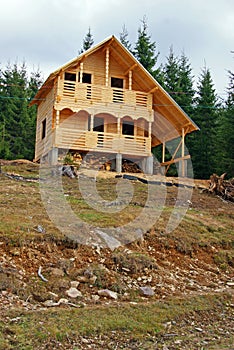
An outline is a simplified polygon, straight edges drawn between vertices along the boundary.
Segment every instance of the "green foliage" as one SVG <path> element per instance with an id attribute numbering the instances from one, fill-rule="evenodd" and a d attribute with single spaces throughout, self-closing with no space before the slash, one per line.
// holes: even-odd
<path id="1" fill-rule="evenodd" d="M 135 45 L 134 54 L 137 59 L 152 76 L 156 77 L 159 72 L 158 70 L 155 70 L 155 65 L 156 65 L 159 53 L 155 54 L 156 47 L 156 43 L 155 42 L 151 42 L 151 36 L 150 36 L 147 31 L 148 27 L 147 25 L 146 18 L 145 16 L 142 21 L 142 26 L 139 27 L 138 32 L 138 37 L 137 41 Z"/>
<path id="2" fill-rule="evenodd" d="M 234 177 L 234 116 L 234 73 L 229 71 L 229 80 L 228 97 L 224 107 L 221 111 L 218 117 L 217 130 L 217 149 L 216 168 L 216 172 L 220 174 L 226 172 L 228 178 Z"/>
<path id="3" fill-rule="evenodd" d="M 79 54 L 84 53 L 82 52 L 86 51 L 93 46 L 94 42 L 93 35 L 92 36 L 90 26 L 88 30 L 88 31 L 83 41 L 83 46 L 81 50 L 80 49 Z"/>
<path id="4" fill-rule="evenodd" d="M 20 67 L 17 63 L 13 65 L 8 64 L 5 70 L 1 70 L 0 82 L 1 86 L 0 93 L 0 158 L 11 159 L 22 158 L 33 159 L 35 138 L 36 112 L 36 108 L 29 108 L 30 99 L 34 96 L 41 82 L 40 77 L 40 72 L 32 73 L 30 79 L 28 79 L 26 66 L 24 62 Z"/>
<path id="5" fill-rule="evenodd" d="M 131 44 L 128 39 L 128 33 L 127 29 L 125 25 L 123 25 L 122 30 L 122 32 L 120 34 L 120 41 L 131 53 Z"/>
<path id="6" fill-rule="evenodd" d="M 195 177 L 205 179 L 209 178 L 214 171 L 215 166 L 216 148 L 217 124 L 217 99 L 210 72 L 205 66 L 201 73 L 198 88 L 198 95 L 195 100 L 196 106 L 195 104 L 193 119 L 200 129 L 196 134 L 192 134 L 189 140 L 189 149 L 192 159 Z"/>

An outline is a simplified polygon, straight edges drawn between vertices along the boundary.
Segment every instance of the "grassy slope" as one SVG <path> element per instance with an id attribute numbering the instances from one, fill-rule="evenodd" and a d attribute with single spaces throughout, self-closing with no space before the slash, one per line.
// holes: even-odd
<path id="1" fill-rule="evenodd" d="M 208 318 L 211 325 L 207 349 L 229 349 L 233 340 L 233 334 L 217 338 L 210 336 L 217 327 L 212 323 L 222 324 L 217 311 L 226 310 L 229 320 L 232 310 L 232 295 L 230 290 L 228 294 L 207 293 L 206 295 L 167 297 L 167 301 L 153 299 L 147 302 L 136 295 L 129 302 L 137 302 L 137 305 L 127 303 L 121 300 L 116 304 L 95 306 L 79 309 L 71 309 L 63 308 L 32 311 L 28 312 L 19 308 L 2 311 L 0 327 L 2 335 L 0 335 L 0 349 L 37 349 L 58 347 L 66 349 L 80 349 L 80 336 L 93 338 L 102 335 L 107 349 L 112 340 L 112 347 L 132 343 L 132 348 L 155 349 L 156 341 L 159 349 L 170 340 L 162 338 L 163 334 L 173 332 L 164 329 L 163 323 L 175 320 L 175 333 L 179 335 L 173 337 L 172 348 L 183 349 L 182 345 L 192 349 L 197 340 L 195 334 L 183 323 L 186 318 L 202 323 L 202 319 L 213 312 L 213 322 Z M 160 265 L 162 253 L 166 256 L 167 262 L 175 265 L 179 258 L 181 265 L 189 259 L 198 260 L 202 269 L 209 263 L 217 267 L 231 279 L 233 275 L 234 240 L 233 231 L 233 204 L 223 202 L 218 198 L 210 197 L 205 194 L 201 195 L 198 190 L 194 191 L 190 207 L 180 226 L 170 234 L 166 233 L 165 227 L 175 202 L 176 192 L 175 188 L 168 188 L 165 208 L 158 221 L 145 238 L 145 243 L 139 246 L 133 244 L 130 248 L 153 259 Z M 14 181 L 0 174 L 0 231 L 2 254 L 10 255 L 14 262 L 23 266 L 29 275 L 37 265 L 30 264 L 23 252 L 35 249 L 35 245 L 47 242 L 49 250 L 53 243 L 55 251 L 70 244 L 60 231 L 51 223 L 41 202 L 38 182 Z M 132 203 L 120 218 L 109 214 L 102 215 L 87 206 L 76 185 L 76 180 L 64 179 L 64 187 L 67 199 L 74 211 L 84 219 L 98 226 L 119 225 L 120 220 L 125 223 L 139 213 L 144 204 L 147 193 L 146 185 L 139 183 L 134 184 L 135 192 Z M 108 180 L 98 179 L 98 186 L 105 199 L 115 199 L 115 186 L 117 179 Z M 31 165 L 26 164 L 19 166 L 4 166 L 2 171 L 15 172 L 31 177 L 37 176 L 37 169 Z M 0 281 L 1 290 L 7 287 L 14 290 L 25 300 L 29 294 L 14 286 L 14 280 Z M 85 264 L 91 255 L 89 249 L 84 248 L 79 251 L 81 262 Z M 42 234 L 37 232 L 37 225 L 43 226 L 47 231 Z M 180 335 L 180 323 L 186 329 L 186 335 Z M 40 259 L 48 258 L 48 252 L 41 253 Z M 40 283 L 28 277 L 30 284 Z M 10 321 L 15 317 L 21 317 L 18 321 Z M 105 343 L 105 335 L 112 333 Z M 98 349 L 98 341 L 91 348 Z M 116 331 L 119 335 L 114 342 Z M 20 262 L 18 251 L 22 253 Z M 107 260 L 111 253 L 106 253 Z M 183 343 L 178 343 L 182 336 Z M 84 343 L 81 347 L 89 346 Z M 52 256 L 50 261 L 54 262 Z M 126 267 L 128 262 L 124 261 Z"/>

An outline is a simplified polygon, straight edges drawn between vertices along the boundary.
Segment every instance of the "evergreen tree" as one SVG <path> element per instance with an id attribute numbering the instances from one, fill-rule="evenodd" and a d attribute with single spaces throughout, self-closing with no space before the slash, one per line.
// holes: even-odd
<path id="1" fill-rule="evenodd" d="M 120 41 L 131 53 L 131 44 L 128 39 L 128 33 L 127 29 L 125 25 L 123 25 L 122 30 L 122 32 L 120 34 Z"/>
<path id="2" fill-rule="evenodd" d="M 36 112 L 35 108 L 31 110 L 28 106 L 30 98 L 31 98 L 37 90 L 37 86 L 33 91 L 28 81 L 27 73 L 25 63 L 20 67 L 15 63 L 12 67 L 9 63 L 6 69 L 2 71 L 1 78 L 0 101 L 0 158 L 12 159 L 21 158 L 33 159 L 35 138 L 35 130 Z"/>
<path id="3" fill-rule="evenodd" d="M 156 48 L 156 44 L 155 42 L 151 42 L 151 36 L 150 36 L 147 31 L 148 27 L 147 25 L 146 18 L 145 16 L 142 21 L 142 26 L 139 27 L 138 32 L 138 37 L 137 41 L 135 45 L 134 54 L 137 59 L 152 76 L 157 79 L 157 78 L 160 73 L 160 69 L 155 69 L 155 68 L 159 54 L 160 53 L 155 53 Z"/>
<path id="4" fill-rule="evenodd" d="M 176 96 L 176 101 L 183 110 L 192 118 L 193 110 L 193 106 L 195 91 L 193 85 L 193 81 L 192 68 L 190 63 L 188 59 L 183 52 L 178 62 L 179 74 L 178 90 L 174 95 L 174 99 Z"/>
<path id="5" fill-rule="evenodd" d="M 223 112 L 219 115 L 218 121 L 217 134 L 217 153 L 216 172 L 219 174 L 226 172 L 228 178 L 234 177 L 234 73 L 229 70 L 229 79 L 228 96 L 225 104 L 225 108 L 221 111 Z"/>
<path id="6" fill-rule="evenodd" d="M 205 67 L 201 73 L 198 86 L 198 95 L 195 101 L 195 109 L 193 119 L 200 129 L 200 131 L 189 135 L 190 143 L 189 149 L 192 159 L 194 174 L 196 178 L 208 179 L 214 171 L 216 152 L 216 138 L 217 110 L 216 112 L 217 104 L 217 99 L 211 76 L 209 69 Z"/>
<path id="7" fill-rule="evenodd" d="M 163 84 L 162 84 L 166 91 L 172 96 L 175 101 L 177 100 L 177 93 L 181 91 L 179 86 L 180 82 L 180 68 L 179 61 L 178 57 L 176 57 L 173 51 L 173 47 L 171 46 L 170 48 L 168 57 L 166 58 L 166 62 L 163 68 Z"/>
<path id="8" fill-rule="evenodd" d="M 90 26 L 88 30 L 88 31 L 84 39 L 83 40 L 83 46 L 81 50 L 79 51 L 79 55 L 80 54 L 92 47 L 94 43 L 93 34 L 92 36 Z"/>

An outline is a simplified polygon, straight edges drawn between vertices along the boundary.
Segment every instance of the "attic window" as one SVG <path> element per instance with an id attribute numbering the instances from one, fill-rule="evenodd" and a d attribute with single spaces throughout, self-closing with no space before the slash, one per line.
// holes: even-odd
<path id="1" fill-rule="evenodd" d="M 123 79 L 119 78 L 111 77 L 111 87 L 119 88 L 123 89 Z"/>
<path id="2" fill-rule="evenodd" d="M 67 81 L 76 81 L 76 74 L 74 73 L 65 72 L 64 79 Z"/>
<path id="3" fill-rule="evenodd" d="M 92 79 L 92 75 L 89 73 L 83 73 L 82 76 L 82 83 L 91 84 Z M 79 73 L 79 82 L 80 80 L 80 71 Z"/>

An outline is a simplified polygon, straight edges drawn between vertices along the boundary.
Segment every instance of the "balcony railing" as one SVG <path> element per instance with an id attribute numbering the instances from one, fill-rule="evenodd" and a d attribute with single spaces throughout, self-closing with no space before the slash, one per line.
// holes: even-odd
<path id="1" fill-rule="evenodd" d="M 82 104 L 87 105 L 96 103 L 97 104 L 102 104 L 109 105 L 109 104 L 122 106 L 123 105 L 136 108 L 141 109 L 148 111 L 152 111 L 152 96 L 153 95 L 138 91 L 115 88 L 108 87 L 100 85 L 88 84 L 61 80 L 58 87 L 58 94 L 60 103 L 67 102 L 79 102 L 82 106 Z"/>
<path id="2" fill-rule="evenodd" d="M 67 128 L 60 128 L 60 127 L 54 130 L 55 134 L 55 143 L 56 147 L 68 149 L 81 150 L 90 150 L 106 152 L 127 154 L 134 155 L 148 155 L 151 150 L 151 144 L 150 138 L 137 136 L 115 134 L 113 133 L 109 133 L 90 131 L 75 130 Z"/>

